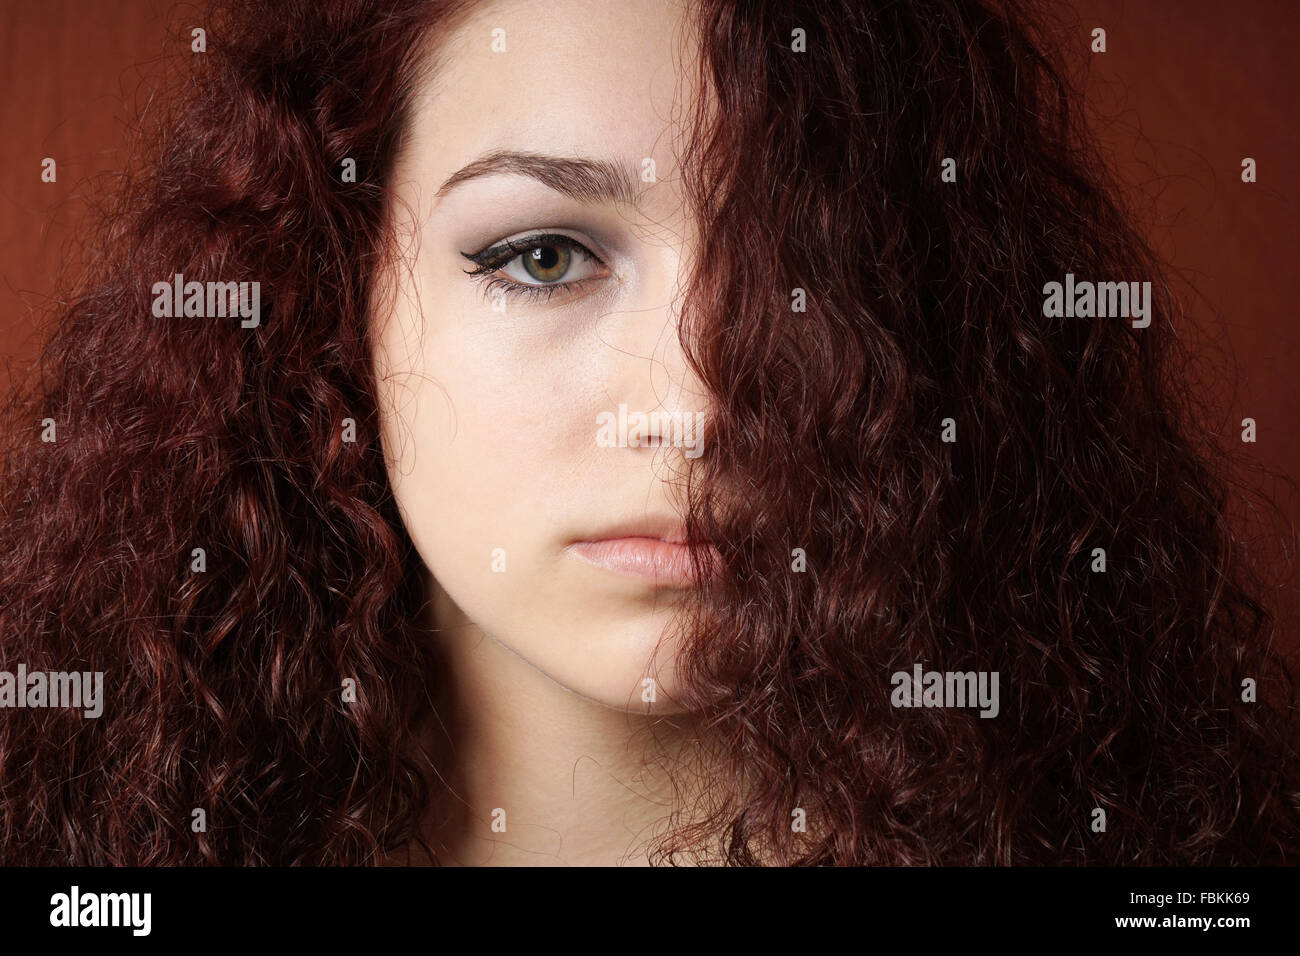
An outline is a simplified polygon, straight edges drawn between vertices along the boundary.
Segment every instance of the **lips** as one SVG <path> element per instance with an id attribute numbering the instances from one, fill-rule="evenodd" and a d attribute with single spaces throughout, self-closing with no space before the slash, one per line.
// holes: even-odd
<path id="1" fill-rule="evenodd" d="M 721 556 L 712 545 L 690 545 L 684 528 L 679 522 L 651 517 L 614 527 L 568 545 L 567 550 L 589 564 L 615 574 L 671 587 L 686 587 L 698 582 L 692 562 L 692 551 L 698 552 L 708 574 L 714 573 Z"/>

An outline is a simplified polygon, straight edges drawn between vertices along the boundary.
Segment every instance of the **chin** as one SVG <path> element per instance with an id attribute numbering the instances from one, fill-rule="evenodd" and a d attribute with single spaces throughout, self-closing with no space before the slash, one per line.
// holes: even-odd
<path id="1" fill-rule="evenodd" d="M 629 713 L 654 715 L 680 713 L 685 709 L 677 702 L 681 696 L 675 668 L 673 643 L 669 640 L 660 641 L 664 631 L 663 621 L 656 621 L 641 634 L 628 634 L 621 640 L 610 639 L 616 628 L 592 630 L 588 626 L 584 639 L 572 645 L 571 658 L 565 661 L 536 662 L 533 666 L 573 693 L 612 709 Z"/>

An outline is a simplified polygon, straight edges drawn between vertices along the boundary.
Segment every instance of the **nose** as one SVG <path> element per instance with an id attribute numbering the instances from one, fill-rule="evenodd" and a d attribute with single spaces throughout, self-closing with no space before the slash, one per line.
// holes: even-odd
<path id="1" fill-rule="evenodd" d="M 659 248 L 638 300 L 617 316 L 615 326 L 606 329 L 606 340 L 622 353 L 607 394 L 618 404 L 612 411 L 627 421 L 627 447 L 631 450 L 677 448 L 686 458 L 695 459 L 704 453 L 704 426 L 710 410 L 707 390 L 688 362 L 680 331 L 685 278 L 690 249 L 683 243 Z"/>

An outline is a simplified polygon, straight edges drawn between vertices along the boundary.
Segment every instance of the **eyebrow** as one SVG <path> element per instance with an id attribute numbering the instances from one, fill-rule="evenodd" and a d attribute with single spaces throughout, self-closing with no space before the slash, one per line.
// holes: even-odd
<path id="1" fill-rule="evenodd" d="M 498 150 L 480 157 L 457 171 L 442 184 L 435 197 L 441 197 L 457 185 L 478 177 L 503 173 L 528 176 L 579 202 L 592 203 L 607 201 L 636 204 L 638 191 L 634 179 L 626 168 L 611 161 L 577 157 L 566 157 L 510 150 Z"/>

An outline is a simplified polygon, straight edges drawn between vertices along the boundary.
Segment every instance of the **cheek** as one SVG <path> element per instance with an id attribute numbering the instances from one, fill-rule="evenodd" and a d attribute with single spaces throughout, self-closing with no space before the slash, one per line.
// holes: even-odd
<path id="1" fill-rule="evenodd" d="M 571 512 L 581 484 L 576 473 L 583 445 L 593 443 L 594 428 L 575 392 L 560 356 L 536 349 L 527 360 L 501 336 L 459 336 L 457 323 L 430 316 L 430 331 L 417 354 L 398 372 L 385 403 L 385 443 L 399 457 L 389 465 L 394 491 L 411 536 L 431 572 L 470 618 L 489 631 L 518 630 L 513 611 L 546 596 L 547 580 L 557 572 L 566 525 L 555 517 Z"/>
<path id="2" fill-rule="evenodd" d="M 470 621 L 564 686 L 615 707 L 637 706 L 649 658 L 672 613 L 669 604 L 629 595 L 626 586 L 596 578 L 562 550 L 575 534 L 590 529 L 593 518 L 613 511 L 625 497 L 647 498 L 646 479 L 639 477 L 617 495 L 620 451 L 597 447 L 597 413 L 607 409 L 611 370 L 601 367 L 601 355 L 613 362 L 620 353 L 578 336 L 528 335 L 528 331 L 493 328 L 432 317 L 419 347 L 383 386 L 384 434 L 394 492 L 409 533 L 430 572 Z M 671 693 L 673 681 L 665 675 L 658 685 Z M 658 700 L 659 712 L 673 711 L 667 700 Z"/>

